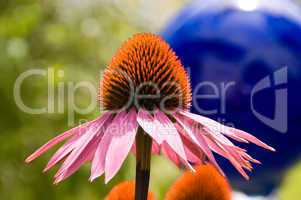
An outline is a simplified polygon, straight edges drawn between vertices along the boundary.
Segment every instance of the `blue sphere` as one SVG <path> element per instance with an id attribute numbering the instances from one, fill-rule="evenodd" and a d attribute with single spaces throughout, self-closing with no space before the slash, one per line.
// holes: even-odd
<path id="1" fill-rule="evenodd" d="M 206 1 L 194 1 L 182 10 L 178 14 L 164 29 L 161 34 L 178 55 L 190 75 L 194 96 L 194 100 L 192 104 L 192 111 L 211 117 L 249 132 L 275 148 L 277 152 L 273 153 L 251 145 L 244 146 L 252 156 L 260 160 L 264 164 L 254 166 L 250 181 L 244 181 L 226 160 L 220 159 L 219 162 L 223 167 L 233 186 L 249 194 L 268 194 L 278 187 L 287 168 L 300 159 L 301 151 L 301 134 L 299 130 L 301 119 L 301 24 L 301 12 L 299 7 L 291 1 L 285 0 L 234 0 L 230 1 L 214 0 Z"/>

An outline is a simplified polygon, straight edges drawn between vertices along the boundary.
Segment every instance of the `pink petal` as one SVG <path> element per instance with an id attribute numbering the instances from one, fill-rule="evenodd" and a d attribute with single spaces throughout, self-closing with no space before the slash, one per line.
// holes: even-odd
<path id="1" fill-rule="evenodd" d="M 244 157 L 252 162 L 256 164 L 261 164 L 261 162 L 255 159 L 249 155 L 248 154 L 244 154 L 243 157 Z"/>
<path id="2" fill-rule="evenodd" d="M 162 150 L 165 155 L 175 164 L 179 167 L 181 167 L 181 163 L 179 158 L 177 154 L 172 150 L 166 142 L 163 142 L 162 145 Z"/>
<path id="3" fill-rule="evenodd" d="M 97 136 L 87 144 L 86 148 L 82 151 L 78 157 L 77 157 L 74 155 L 71 154 L 74 152 L 76 152 L 76 150 L 71 153 L 68 157 L 60 169 L 56 174 L 55 177 L 55 181 L 54 183 L 56 184 L 64 180 L 70 176 L 75 172 L 87 161 L 88 161 L 95 152 L 96 149 L 101 137 L 99 136 Z M 68 160 L 70 157 L 70 159 L 74 159 L 76 157 L 76 161 L 75 159 L 73 162 Z M 64 164 L 66 165 L 70 165 L 68 166 L 64 166 Z"/>
<path id="4" fill-rule="evenodd" d="M 219 143 L 218 144 L 211 140 L 212 139 L 207 138 L 207 140 L 206 140 L 212 150 L 222 156 L 229 160 L 231 163 L 244 178 L 249 179 L 248 175 L 245 172 L 241 167 L 240 163 L 229 153 L 227 148 L 224 147 L 227 145 L 223 145 Z"/>
<path id="5" fill-rule="evenodd" d="M 159 155 L 160 153 L 160 146 L 157 142 L 153 141 L 152 144 L 152 153 L 156 155 Z"/>
<path id="6" fill-rule="evenodd" d="M 131 109 L 128 114 L 124 117 L 124 123 L 119 125 L 120 129 L 120 133 L 118 135 L 114 135 L 108 148 L 106 156 L 105 165 L 105 171 L 106 175 L 105 179 L 105 183 L 108 183 L 115 175 L 118 171 L 129 153 L 132 146 L 135 141 L 136 134 L 138 126 L 137 121 L 137 115 L 135 109 Z"/>
<path id="7" fill-rule="evenodd" d="M 225 149 L 229 149 L 226 151 L 232 155 L 235 160 L 237 160 L 238 163 L 244 168 L 250 171 L 253 169 L 251 164 L 248 160 L 244 159 L 244 157 L 240 154 L 243 152 L 238 151 L 232 147 L 228 146 L 226 146 Z"/>
<path id="8" fill-rule="evenodd" d="M 178 118 L 180 117 L 175 116 L 176 119 L 180 125 L 184 128 L 185 132 L 199 148 L 203 151 L 210 161 L 220 172 L 220 173 L 224 175 L 223 171 L 221 169 L 217 163 L 212 152 L 204 138 L 205 137 L 203 132 L 202 132 L 198 129 L 192 127 L 195 127 L 193 123 L 189 123 L 189 121 L 184 119 Z"/>
<path id="9" fill-rule="evenodd" d="M 108 149 L 112 139 L 115 133 L 114 131 L 116 131 L 116 127 L 119 127 L 120 125 L 123 121 L 126 114 L 126 113 L 127 112 L 123 111 L 119 113 L 118 113 L 113 120 L 108 126 L 105 132 L 103 137 L 97 147 L 94 157 L 92 161 L 91 173 L 90 180 L 91 181 L 95 180 L 96 178 L 100 176 L 104 173 L 105 165 L 105 161 Z"/>
<path id="10" fill-rule="evenodd" d="M 84 133 L 85 132 L 81 132 L 76 134 L 72 137 L 72 138 L 67 141 L 63 146 L 59 148 L 56 152 L 51 158 L 43 171 L 45 172 L 47 171 L 59 162 L 69 154 L 76 146 L 76 142 Z M 102 118 L 100 117 L 93 122 L 96 123 Z"/>
<path id="11" fill-rule="evenodd" d="M 252 168 L 251 167 L 249 163 L 243 159 L 242 159 L 240 155 L 241 153 L 239 152 L 245 153 L 245 150 L 238 147 L 234 145 L 231 141 L 227 141 L 227 139 L 225 138 L 217 137 L 217 135 L 215 131 L 211 130 L 207 130 L 209 135 L 205 138 L 209 145 L 211 149 L 212 149 L 217 153 L 228 159 L 241 174 L 247 179 L 248 179 L 248 177 L 241 167 L 242 166 L 248 169 Z"/>
<path id="12" fill-rule="evenodd" d="M 178 112 L 182 115 L 183 115 L 191 119 L 207 126 L 208 126 L 216 128 L 222 128 L 225 126 L 209 118 L 203 116 L 188 112 L 188 111 L 179 110 Z"/>
<path id="13" fill-rule="evenodd" d="M 179 111 L 181 114 L 186 116 L 202 124 L 205 124 L 209 128 L 214 131 L 214 129 L 219 131 L 232 138 L 238 141 L 247 143 L 249 141 L 259 146 L 272 151 L 274 151 L 276 150 L 258 139 L 252 135 L 248 133 L 241 130 L 230 127 L 225 126 L 211 119 L 198 115 L 184 111 Z"/>
<path id="14" fill-rule="evenodd" d="M 258 139 L 252 135 L 248 133 L 241 130 L 236 129 L 232 128 L 229 129 L 234 132 L 236 136 L 240 137 L 241 138 L 251 142 L 259 146 L 272 151 L 274 151 L 276 150 L 272 147 L 271 147 Z"/>
<path id="15" fill-rule="evenodd" d="M 104 173 L 105 165 L 105 158 L 107 151 L 108 148 L 112 138 L 112 135 L 108 134 L 104 134 L 104 135 L 99 144 L 97 147 L 93 160 L 92 159 L 91 175 L 89 179 L 91 182 L 95 180 L 96 178 L 100 176 Z"/>
<path id="16" fill-rule="evenodd" d="M 194 165 L 199 165 L 203 163 L 203 161 L 198 157 L 190 151 L 190 149 L 185 146 L 184 147 L 185 151 L 188 161 Z"/>
<path id="17" fill-rule="evenodd" d="M 27 158 L 26 158 L 25 162 L 28 163 L 32 161 L 51 148 L 55 145 L 69 137 L 77 133 L 84 132 L 88 129 L 89 126 L 95 122 L 95 120 L 91 121 L 73 128 L 57 136 L 49 141 L 37 150 Z"/>
<path id="18" fill-rule="evenodd" d="M 232 149 L 236 152 L 238 152 L 239 156 L 241 154 L 245 154 L 246 150 L 234 145 L 234 144 L 225 137 L 224 136 L 220 137 L 218 136 L 222 135 L 217 132 L 211 130 L 205 129 L 206 132 L 207 130 L 208 135 L 206 135 L 212 137 L 213 140 L 215 140 L 215 142 L 219 143 L 224 147 L 224 146 L 228 147 Z M 226 150 L 224 148 L 222 149 Z"/>
<path id="19" fill-rule="evenodd" d="M 223 146 L 218 143 L 217 145 L 217 142 L 215 140 L 208 137 L 205 138 L 205 139 L 211 150 L 212 149 L 215 153 L 219 154 L 219 155 L 224 157 L 227 158 L 227 154 L 224 152 L 226 151 L 223 147 Z"/>
<path id="20" fill-rule="evenodd" d="M 241 163 L 240 163 L 232 156 L 233 154 L 232 150 L 233 152 L 233 150 L 228 148 L 228 147 L 225 146 L 224 148 L 228 151 L 226 151 L 227 157 L 229 160 L 233 165 L 245 179 L 249 180 L 249 176 L 246 173 L 242 168 Z"/>
<path id="21" fill-rule="evenodd" d="M 178 124 L 175 124 L 176 127 L 179 132 L 184 145 L 185 150 L 188 160 L 194 164 L 200 164 L 204 163 L 205 159 L 205 157 L 204 153 L 200 150 L 198 146 L 189 139 L 188 139 L 186 135 L 182 134 L 178 127 L 180 128 Z"/>
<path id="22" fill-rule="evenodd" d="M 155 118 L 155 121 L 158 133 L 159 133 L 161 138 L 163 138 L 163 141 L 167 141 L 165 142 L 170 146 L 173 151 L 175 151 L 184 162 L 185 166 L 186 165 L 193 170 L 194 170 L 192 166 L 189 163 L 186 156 L 182 141 L 177 130 L 176 129 L 173 124 L 167 116 L 159 110 L 156 110 L 154 118 Z"/>
<path id="23" fill-rule="evenodd" d="M 245 143 L 249 143 L 250 142 L 246 140 L 239 137 L 232 133 L 229 129 L 229 127 L 223 126 L 226 128 L 224 128 L 222 133 L 223 133 L 227 136 L 239 142 Z"/>
<path id="24" fill-rule="evenodd" d="M 147 133 L 160 145 L 162 142 L 163 141 L 160 135 L 161 134 L 158 134 L 154 123 L 154 119 L 152 115 L 147 111 L 141 108 L 138 113 L 137 120 L 138 123 L 145 132 Z"/>
<path id="25" fill-rule="evenodd" d="M 222 124 L 218 123 L 218 122 L 206 117 L 199 115 L 194 114 L 186 111 L 179 111 L 179 113 L 201 124 L 211 130 L 215 132 L 221 132 L 226 134 L 233 139 L 234 139 L 240 142 L 247 143 L 248 143 L 248 141 L 244 139 L 238 137 L 230 131 L 229 132 L 229 127 L 225 126 Z"/>
<path id="26" fill-rule="evenodd" d="M 43 171 L 45 172 L 47 171 L 59 162 L 69 154 L 75 147 L 76 140 L 80 138 L 79 137 L 82 135 L 76 135 L 68 141 L 63 145 L 63 146 L 59 148 L 56 152 L 51 158 Z"/>
<path id="27" fill-rule="evenodd" d="M 252 168 L 248 160 L 245 160 L 246 156 L 245 150 L 235 146 L 233 143 L 221 134 L 218 132 L 222 132 L 226 135 L 232 138 L 241 142 L 246 142 L 250 141 L 256 137 L 249 138 L 250 135 L 247 135 L 249 137 L 244 137 L 245 135 L 242 136 L 234 132 L 234 130 L 239 131 L 239 130 L 230 128 L 223 125 L 208 118 L 190 113 L 185 111 L 179 111 L 182 115 L 206 126 L 202 128 L 206 131 L 203 133 L 205 141 L 208 143 L 210 149 L 214 150 L 214 151 L 228 159 L 237 170 L 247 179 L 249 178 L 245 172 L 242 167 L 247 168 L 245 169 L 251 170 Z M 258 141 L 256 141 L 259 145 Z"/>
<path id="28" fill-rule="evenodd" d="M 131 152 L 135 155 L 136 155 L 136 144 L 134 143 L 131 148 Z"/>
<path id="29" fill-rule="evenodd" d="M 55 176 L 55 183 L 57 183 L 65 179 L 75 172 L 83 163 L 87 161 L 87 159 L 91 157 L 91 154 L 95 154 L 94 153 L 99 142 L 102 136 L 103 129 L 106 125 L 111 117 L 111 114 L 105 114 L 94 123 L 90 126 L 86 133 L 81 136 L 75 143 L 76 147 L 64 162 L 63 164 Z"/>

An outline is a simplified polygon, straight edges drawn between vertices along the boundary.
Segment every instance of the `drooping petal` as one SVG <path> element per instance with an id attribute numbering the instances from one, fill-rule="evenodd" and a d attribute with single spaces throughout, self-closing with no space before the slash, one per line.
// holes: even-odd
<path id="1" fill-rule="evenodd" d="M 229 127 L 228 127 L 209 118 L 199 115 L 195 114 L 185 111 L 179 111 L 179 113 L 205 126 L 209 129 L 217 132 L 221 132 L 225 133 L 230 137 L 240 142 L 248 143 L 248 141 L 244 139 L 238 137 L 234 134 L 229 131 Z"/>
<path id="2" fill-rule="evenodd" d="M 226 155 L 225 150 L 218 142 L 218 145 L 214 139 L 211 138 L 213 137 L 206 137 L 206 139 L 205 137 L 206 141 L 210 148 L 211 149 L 216 153 L 219 154 L 219 155 L 224 157 L 227 158 L 227 153 Z"/>
<path id="3" fill-rule="evenodd" d="M 250 162 L 242 157 L 241 153 L 243 152 L 238 151 L 232 147 L 228 146 L 223 147 L 228 150 L 226 151 L 231 154 L 231 155 L 241 166 L 241 167 L 250 171 L 254 168 L 252 167 Z"/>
<path id="4" fill-rule="evenodd" d="M 189 150 L 191 149 L 186 147 L 184 141 L 183 144 L 184 142 L 184 147 L 185 151 L 188 161 L 194 165 L 198 165 L 203 163 L 203 161 L 198 157 L 194 154 L 191 152 L 193 151 Z"/>
<path id="5" fill-rule="evenodd" d="M 51 148 L 55 145 L 59 143 L 73 135 L 80 132 L 84 132 L 87 131 L 87 130 L 91 124 L 92 124 L 97 120 L 92 120 L 94 121 L 91 121 L 73 128 L 57 136 L 49 141 L 37 150 L 27 158 L 26 158 L 25 162 L 28 163 L 32 161 Z"/>
<path id="6" fill-rule="evenodd" d="M 248 155 L 245 150 L 234 145 L 226 136 L 231 138 L 240 142 L 248 143 L 251 142 L 261 147 L 265 148 L 269 150 L 274 151 L 274 149 L 261 141 L 255 137 L 241 130 L 230 127 L 225 126 L 211 119 L 191 113 L 184 111 L 179 111 L 183 119 L 186 117 L 202 125 L 202 127 L 200 130 L 203 134 L 205 141 L 213 151 L 228 159 L 244 178 L 249 179 L 248 175 L 245 173 L 244 168 L 250 171 L 253 169 L 250 162 L 259 163 L 260 162 Z"/>
<path id="7" fill-rule="evenodd" d="M 153 141 L 152 144 L 152 153 L 156 155 L 159 155 L 160 153 L 160 145 L 155 141 Z"/>
<path id="8" fill-rule="evenodd" d="M 209 139 L 210 139 L 209 141 L 207 140 L 209 142 L 211 143 L 211 147 L 212 146 L 216 145 L 213 143 L 217 143 L 222 149 L 223 150 L 218 152 L 217 153 L 227 158 L 227 156 L 231 155 L 241 166 L 249 170 L 253 169 L 252 168 L 251 163 L 250 165 L 249 161 L 256 163 L 260 163 L 260 162 L 254 159 L 246 153 L 246 150 L 238 147 L 236 146 L 230 141 L 227 138 L 223 137 L 218 137 L 220 134 L 216 132 L 211 130 L 207 130 L 208 132 L 207 139 Z M 222 151 L 226 151 L 227 152 L 226 156 Z M 213 138 L 211 142 L 211 137 Z M 245 159 L 246 157 L 247 159 L 247 160 Z"/>
<path id="9" fill-rule="evenodd" d="M 137 115 L 135 109 L 131 109 L 124 118 L 123 123 L 124 124 L 120 124 L 120 131 L 117 135 L 113 135 L 112 139 L 108 148 L 105 163 L 105 172 L 106 174 L 105 181 L 107 184 L 116 173 L 117 173 L 128 154 L 129 153 L 132 146 L 135 141 L 136 134 L 138 126 L 137 121 Z"/>
<path id="10" fill-rule="evenodd" d="M 164 139 L 162 140 L 167 142 L 166 143 L 170 146 L 172 150 L 176 152 L 180 158 L 184 161 L 184 164 L 191 168 L 193 171 L 193 168 L 189 163 L 187 159 L 183 145 L 183 143 L 176 128 L 174 126 L 171 120 L 163 113 L 159 110 L 156 110 L 154 118 L 155 118 L 155 121 L 158 133 L 160 133 L 160 137 Z"/>
<path id="11" fill-rule="evenodd" d="M 232 164 L 239 172 L 245 179 L 249 180 L 249 177 L 243 169 L 241 163 L 238 162 L 233 156 L 231 152 L 232 152 L 232 150 L 227 148 L 228 147 L 224 147 L 227 149 L 226 154 L 227 154 L 227 158 L 229 158 L 229 160 Z"/>
<path id="12" fill-rule="evenodd" d="M 178 124 L 175 124 L 175 126 L 180 134 L 181 138 L 183 142 L 186 154 L 189 161 L 195 165 L 196 164 L 203 164 L 206 159 L 206 158 L 205 154 L 201 151 L 199 147 L 189 139 L 188 138 L 184 133 L 181 133 L 182 129 Z"/>
<path id="13" fill-rule="evenodd" d="M 144 131 L 150 135 L 153 139 L 154 140 L 160 145 L 162 142 L 163 141 L 161 136 L 158 132 L 155 126 L 155 120 L 153 116 L 148 112 L 142 108 L 140 108 L 138 113 L 137 120 L 138 123 Z"/>
<path id="14" fill-rule="evenodd" d="M 249 160 L 254 163 L 257 164 L 262 164 L 260 161 L 255 159 L 246 153 L 242 155 L 242 156 L 248 160 Z"/>
<path id="15" fill-rule="evenodd" d="M 206 130 L 208 134 L 206 138 L 205 138 L 209 145 L 211 149 L 212 149 L 217 153 L 221 155 L 230 161 L 232 164 L 244 178 L 249 179 L 248 175 L 245 172 L 242 168 L 243 167 L 249 170 L 251 169 L 251 167 L 249 163 L 243 159 L 241 159 L 241 157 L 238 152 L 245 152 L 245 150 L 240 148 L 236 146 L 230 141 L 227 138 L 223 137 L 219 137 L 220 135 L 217 131 L 206 129 L 204 130 Z"/>
<path id="16" fill-rule="evenodd" d="M 164 153 L 166 157 L 167 156 L 173 163 L 179 167 L 181 167 L 181 162 L 178 156 L 170 147 L 166 142 L 163 142 L 162 145 L 161 144 L 163 155 Z"/>
<path id="17" fill-rule="evenodd" d="M 104 173 L 105 165 L 105 158 L 107 151 L 108 148 L 112 138 L 113 137 L 109 134 L 104 134 L 104 135 L 97 147 L 92 162 L 91 171 L 91 175 L 89 179 L 91 182 L 95 180 L 96 178 L 100 176 Z"/>
<path id="18" fill-rule="evenodd" d="M 115 116 L 113 120 L 108 126 L 104 133 L 104 135 L 97 147 L 94 157 L 92 161 L 91 172 L 90 181 L 92 181 L 103 174 L 105 169 L 105 161 L 108 149 L 115 131 L 117 130 L 118 132 L 118 128 L 123 121 L 126 114 L 126 112 L 122 111 Z"/>
<path id="19" fill-rule="evenodd" d="M 47 171 L 59 162 L 64 158 L 75 148 L 75 144 L 78 138 L 79 139 L 82 135 L 83 134 L 79 134 L 74 136 L 70 139 L 61 147 L 57 150 L 55 154 L 51 157 L 44 170 L 42 171 L 46 172 Z"/>
<path id="20" fill-rule="evenodd" d="M 244 139 L 253 143 L 259 146 L 269 150 L 271 151 L 275 151 L 276 150 L 272 147 L 266 144 L 258 139 L 254 136 L 244 131 L 233 128 L 229 128 L 231 132 L 232 131 L 237 137 Z"/>
<path id="21" fill-rule="evenodd" d="M 220 172 L 220 173 L 224 175 L 224 173 L 219 166 L 216 161 L 212 152 L 204 138 L 205 137 L 203 133 L 197 128 L 195 126 L 193 123 L 189 123 L 189 121 L 181 118 L 177 116 L 174 117 L 183 128 L 185 132 L 191 139 L 195 144 L 199 146 L 199 148 L 203 151 L 210 161 Z"/>
<path id="22" fill-rule="evenodd" d="M 80 154 L 73 162 L 69 161 L 68 160 L 69 157 L 66 160 L 60 169 L 56 174 L 55 177 L 55 181 L 54 183 L 56 184 L 64 180 L 70 176 L 79 169 L 81 165 L 88 161 L 95 152 L 97 145 L 99 142 L 101 137 L 99 135 L 91 140 L 90 141 L 85 147 L 84 149 Z M 71 155 L 73 152 L 77 152 L 75 151 L 74 151 L 68 156 L 70 156 L 70 159 L 74 159 L 76 157 L 73 155 Z M 64 164 L 68 165 L 69 166 L 64 166 Z"/>
<path id="23" fill-rule="evenodd" d="M 87 159 L 91 157 L 91 154 L 94 154 L 95 151 L 98 143 L 102 136 L 103 129 L 107 124 L 110 120 L 111 116 L 111 114 L 106 114 L 101 117 L 97 122 L 90 126 L 86 133 L 81 136 L 75 143 L 76 147 L 70 154 L 64 162 L 58 172 L 56 173 L 55 178 L 55 183 L 57 183 L 65 179 L 75 172 L 83 163 L 87 161 Z"/>
<path id="24" fill-rule="evenodd" d="M 221 145 L 223 144 L 216 142 L 213 138 L 213 140 L 208 137 L 206 140 L 209 146 L 213 151 L 229 160 L 231 163 L 244 178 L 249 179 L 248 175 L 245 172 L 242 168 L 240 163 L 229 153 L 227 148 L 225 146 L 227 145 Z"/>
<path id="25" fill-rule="evenodd" d="M 86 132 L 84 132 L 83 131 L 73 135 L 64 145 L 60 147 L 50 159 L 43 171 L 45 172 L 47 171 L 54 166 L 63 159 L 70 153 L 75 149 L 77 140 Z M 99 118 L 95 120 L 95 123 L 99 121 L 101 118 L 100 116 Z"/>
<path id="26" fill-rule="evenodd" d="M 202 124 L 206 124 L 205 125 L 212 130 L 218 131 L 223 133 L 229 137 L 238 141 L 247 143 L 250 142 L 251 142 L 259 146 L 269 150 L 271 151 L 275 151 L 275 149 L 261 141 L 254 136 L 246 132 L 232 127 L 228 127 L 217 122 L 211 119 L 185 111 L 180 111 L 178 112 Z"/>
<path id="27" fill-rule="evenodd" d="M 214 139 L 222 144 L 229 145 L 229 146 L 233 146 L 233 147 L 235 146 L 229 139 L 219 132 L 215 130 L 207 128 L 208 127 L 203 127 L 203 131 L 208 134 L 205 135 L 212 137 L 213 139 L 214 137 Z"/>

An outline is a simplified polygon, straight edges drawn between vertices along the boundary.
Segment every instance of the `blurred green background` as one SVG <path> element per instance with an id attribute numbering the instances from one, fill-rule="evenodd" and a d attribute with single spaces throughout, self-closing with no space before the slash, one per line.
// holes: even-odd
<path id="1" fill-rule="evenodd" d="M 52 184 L 55 169 L 45 174 L 42 171 L 53 150 L 35 161 L 32 165 L 26 165 L 23 160 L 38 147 L 57 134 L 69 128 L 67 119 L 68 99 L 68 92 L 63 98 L 54 100 L 54 113 L 37 114 L 33 115 L 24 112 L 17 107 L 13 95 L 14 83 L 20 74 L 30 69 L 43 69 L 54 68 L 56 72 L 63 69 L 64 77 L 55 75 L 54 87 L 56 97 L 59 84 L 71 82 L 88 81 L 97 87 L 100 76 L 99 71 L 105 67 L 120 44 L 134 33 L 141 32 L 157 32 L 180 7 L 185 4 L 187 0 L 148 1 L 130 0 L 126 1 L 118 0 L 52 0 L 0 0 L 0 159 L 0 200 L 35 200 L 39 199 L 80 200 L 86 199 L 93 200 L 103 199 L 110 189 L 117 183 L 123 180 L 134 178 L 134 159 L 131 155 L 116 177 L 107 186 L 103 182 L 103 177 L 92 183 L 88 182 L 89 172 L 89 164 L 83 167 L 74 175 L 66 181 L 56 186 Z M 167 189 L 181 172 L 166 159 L 161 157 L 154 157 L 152 164 L 151 189 L 158 199 L 162 199 Z M 32 76 L 24 81 L 21 89 L 23 102 L 31 107 L 37 108 L 47 105 L 48 86 L 46 77 Z M 301 196 L 301 190 L 296 188 L 301 185 L 301 164 L 289 172 L 280 191 L 280 195 L 283 200 L 296 200 L 296 197 Z M 76 105 L 83 108 L 88 105 L 92 98 L 85 89 L 78 89 L 75 94 L 75 101 Z M 75 113 L 75 124 L 84 119 L 89 120 L 100 114 L 97 106 L 91 114 L 83 115 Z M 58 112 L 59 106 L 64 107 L 62 112 Z"/>

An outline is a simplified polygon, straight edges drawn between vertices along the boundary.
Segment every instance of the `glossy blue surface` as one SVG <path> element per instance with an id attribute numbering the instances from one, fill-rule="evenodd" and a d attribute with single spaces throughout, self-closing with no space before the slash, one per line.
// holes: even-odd
<path id="1" fill-rule="evenodd" d="M 197 101 L 198 106 L 205 110 L 217 109 L 217 113 L 207 114 L 207 116 L 233 124 L 238 128 L 248 131 L 277 149 L 277 153 L 272 153 L 252 145 L 246 146 L 250 154 L 261 161 L 263 165 L 255 166 L 249 182 L 242 179 L 226 160 L 220 159 L 219 161 L 225 170 L 233 185 L 243 191 L 250 194 L 267 194 L 274 190 L 279 184 L 286 169 L 299 159 L 301 154 L 301 134 L 300 129 L 301 113 L 301 13 L 298 6 L 289 1 L 281 0 L 269 1 L 262 1 L 264 5 L 259 5 L 255 8 L 247 11 L 232 3 L 219 0 L 214 0 L 206 4 L 195 1 L 179 12 L 177 16 L 161 31 L 162 35 L 176 52 L 190 73 L 192 84 L 194 91 L 200 82 L 208 81 L 219 87 L 221 83 L 233 83 L 227 90 L 224 101 L 220 98 L 202 99 Z M 276 129 L 277 125 L 266 125 L 251 109 L 251 91 L 258 82 L 265 77 L 270 77 L 272 87 L 262 90 L 253 96 L 254 109 L 262 116 L 273 119 L 275 114 L 276 91 L 280 89 L 284 91 L 288 88 L 288 132 L 285 131 L 285 113 L 281 113 L 283 118 L 279 123 L 282 128 Z M 282 76 L 285 76 L 285 67 L 287 67 L 288 84 L 277 84 L 277 78 L 273 77 L 273 73 L 283 68 Z M 198 94 L 212 94 L 212 89 L 211 87 L 202 87 L 198 89 Z M 192 110 L 201 114 L 205 113 L 199 110 L 194 102 Z M 222 102 L 225 102 L 225 110 L 220 108 Z M 281 105 L 285 109 L 286 104 Z"/>

